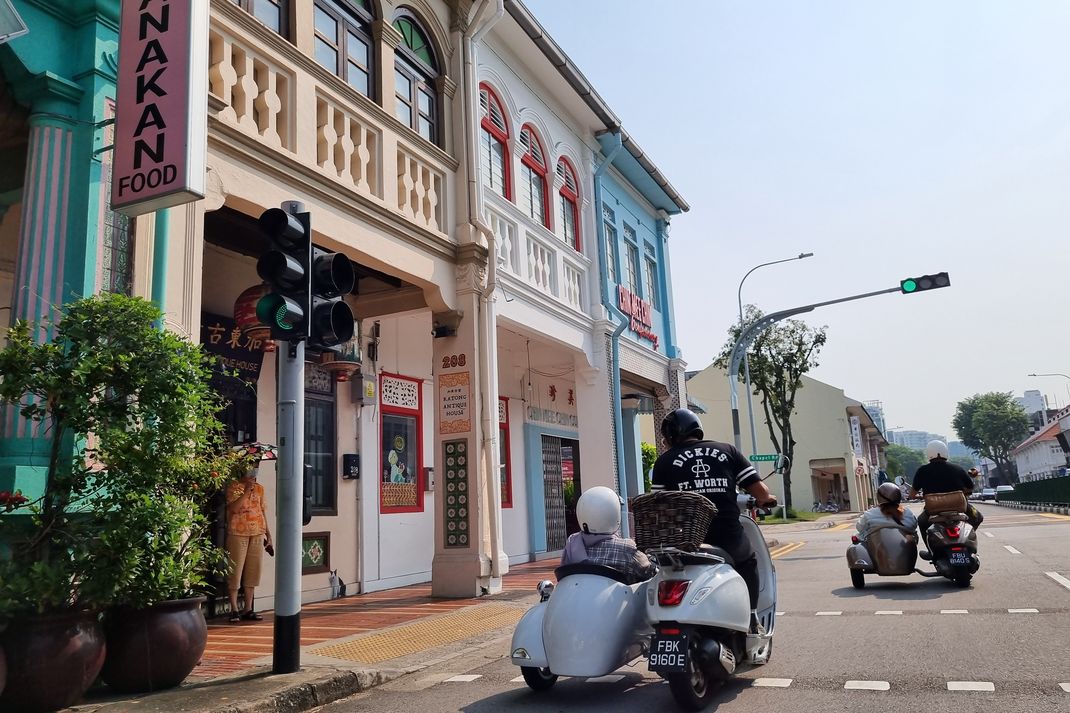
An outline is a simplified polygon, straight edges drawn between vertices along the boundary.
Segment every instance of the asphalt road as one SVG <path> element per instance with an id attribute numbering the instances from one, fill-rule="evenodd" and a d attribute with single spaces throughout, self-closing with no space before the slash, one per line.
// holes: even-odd
<path id="1" fill-rule="evenodd" d="M 985 518 L 980 545 L 981 567 L 970 589 L 959 589 L 941 578 L 926 579 L 918 575 L 895 578 L 868 577 L 865 590 L 853 590 L 843 555 L 854 527 L 775 534 L 782 542 L 805 542 L 800 547 L 786 548 L 776 561 L 780 584 L 774 655 L 768 665 L 742 672 L 723 688 L 711 709 L 725 713 L 751 711 L 758 707 L 785 713 L 830 710 L 859 711 L 998 711 L 1002 713 L 1070 711 L 1070 661 L 1066 654 L 1070 628 L 1070 518 L 981 505 Z M 509 639 L 504 637 L 449 662 L 448 669 L 424 671 L 320 709 L 332 713 L 404 711 L 486 713 L 513 709 L 532 713 L 675 710 L 667 684 L 647 672 L 644 660 L 620 670 L 606 680 L 562 679 L 547 693 L 532 693 L 518 677 L 520 671 L 507 660 Z M 885 690 L 854 690 L 845 686 L 861 686 Z"/>

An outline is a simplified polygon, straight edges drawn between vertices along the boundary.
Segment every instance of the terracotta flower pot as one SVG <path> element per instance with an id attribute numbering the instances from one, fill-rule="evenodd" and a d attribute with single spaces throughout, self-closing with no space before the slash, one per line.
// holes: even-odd
<path id="1" fill-rule="evenodd" d="M 207 598 L 200 597 L 159 603 L 144 609 L 117 607 L 108 613 L 105 624 L 108 652 L 101 676 L 110 687 L 123 692 L 148 692 L 177 686 L 186 678 L 200 660 L 207 642 L 207 626 L 201 607 Z"/>
<path id="2" fill-rule="evenodd" d="M 24 713 L 52 711 L 68 707 L 79 700 L 96 679 L 105 658 L 105 641 L 102 628 L 95 613 L 76 611 L 69 611 L 40 616 L 23 617 L 10 622 L 0 639 L 8 664 L 7 683 L 0 698 L 0 710 Z"/>

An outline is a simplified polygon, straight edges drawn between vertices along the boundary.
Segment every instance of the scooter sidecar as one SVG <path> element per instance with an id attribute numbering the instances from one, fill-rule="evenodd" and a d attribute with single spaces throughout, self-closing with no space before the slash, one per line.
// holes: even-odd
<path id="1" fill-rule="evenodd" d="M 848 566 L 851 571 L 852 582 L 855 588 L 864 588 L 864 574 L 876 574 L 880 576 L 902 576 L 914 573 L 918 555 L 917 538 L 910 537 L 900 529 L 893 527 L 882 527 L 869 533 L 866 540 L 857 542 L 849 547 L 846 554 Z"/>
<path id="2" fill-rule="evenodd" d="M 610 673 L 647 650 L 652 630 L 646 618 L 646 582 L 628 585 L 620 573 L 610 568 L 588 563 L 560 566 L 555 573 L 559 581 L 547 598 L 528 611 L 517 625 L 512 638 L 511 662 L 521 667 L 530 686 L 536 689 L 550 687 L 557 676 L 596 677 Z M 532 685 L 532 671 L 541 673 L 533 678 L 542 685 Z M 544 597 L 548 588 L 545 583 L 540 586 Z"/>

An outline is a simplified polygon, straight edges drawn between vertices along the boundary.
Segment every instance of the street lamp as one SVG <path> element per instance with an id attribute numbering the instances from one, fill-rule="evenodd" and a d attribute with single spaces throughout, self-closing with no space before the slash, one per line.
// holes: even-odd
<path id="1" fill-rule="evenodd" d="M 1044 373 L 1040 374 L 1036 373 L 1031 373 L 1027 376 L 1034 377 L 1061 377 L 1070 380 L 1070 375 L 1062 373 Z M 1070 385 L 1067 385 L 1068 398 L 1070 398 Z"/>
<path id="2" fill-rule="evenodd" d="M 741 291 L 745 281 L 753 272 L 762 267 L 813 257 L 812 253 L 802 253 L 794 257 L 763 263 L 752 268 L 745 274 L 740 283 L 737 292 L 737 297 L 739 313 L 739 322 L 741 334 L 744 328 L 744 319 L 742 305 Z M 745 382 L 747 393 L 747 399 L 748 413 L 752 444 L 752 455 L 757 453 L 755 421 L 751 398 L 752 392 L 749 368 L 749 359 L 745 351 L 743 357 Z"/>

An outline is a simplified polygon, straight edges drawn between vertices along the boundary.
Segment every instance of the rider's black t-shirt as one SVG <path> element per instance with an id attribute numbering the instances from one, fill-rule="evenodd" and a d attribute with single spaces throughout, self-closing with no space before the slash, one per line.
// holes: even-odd
<path id="1" fill-rule="evenodd" d="M 970 493 L 973 488 L 973 481 L 962 467 L 942 459 L 936 459 L 918 468 L 913 481 L 913 488 L 926 494 L 942 493 L 965 490 Z"/>
<path id="2" fill-rule="evenodd" d="M 716 506 L 718 513 L 711 524 L 707 541 L 716 540 L 717 534 L 726 535 L 741 531 L 739 520 L 740 512 L 736 498 L 737 488 L 746 488 L 760 480 L 757 472 L 747 459 L 732 445 L 708 440 L 703 440 L 673 448 L 661 455 L 654 464 L 652 479 L 652 490 L 680 490 L 702 494 Z"/>

